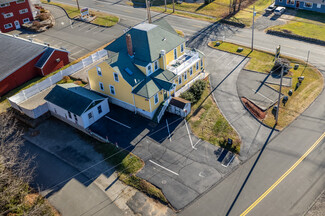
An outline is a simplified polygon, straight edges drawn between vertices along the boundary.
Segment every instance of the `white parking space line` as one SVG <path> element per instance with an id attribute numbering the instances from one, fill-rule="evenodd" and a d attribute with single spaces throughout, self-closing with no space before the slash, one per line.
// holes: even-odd
<path id="1" fill-rule="evenodd" d="M 84 23 L 80 26 L 82 27 L 78 27 L 78 31 L 80 31 L 90 26 L 89 25 L 89 24 Z"/>
<path id="2" fill-rule="evenodd" d="M 186 127 L 189 137 L 191 145 L 192 148 L 196 150 L 197 150 L 193 145 L 193 144 L 190 132 L 187 125 L 187 121 L 185 119 L 185 123 Z"/>
<path id="3" fill-rule="evenodd" d="M 91 31 L 97 28 L 99 28 L 99 26 L 95 26 L 94 28 L 90 28 L 90 29 L 85 32 L 87 32 Z"/>
<path id="4" fill-rule="evenodd" d="M 197 145 L 201 140 L 200 138 L 194 145 L 195 148 Z"/>
<path id="5" fill-rule="evenodd" d="M 107 118 L 125 127 L 129 129 L 130 129 L 132 128 L 122 123 L 107 116 L 104 116 Z"/>
<path id="6" fill-rule="evenodd" d="M 257 90 L 251 89 L 252 91 L 260 95 L 273 103 L 275 102 L 269 98 L 258 92 L 255 91 Z"/>
<path id="7" fill-rule="evenodd" d="M 238 55 L 234 57 L 226 66 L 229 66 L 232 62 L 233 64 L 233 61 L 239 57 Z"/>
<path id="8" fill-rule="evenodd" d="M 179 176 L 179 174 L 161 165 L 151 160 L 149 160 L 150 162 L 165 170 L 170 172 L 175 175 Z"/>

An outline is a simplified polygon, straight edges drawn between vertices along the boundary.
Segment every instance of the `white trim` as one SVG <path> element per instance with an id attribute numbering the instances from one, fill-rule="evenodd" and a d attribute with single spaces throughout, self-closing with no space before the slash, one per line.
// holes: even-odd
<path id="1" fill-rule="evenodd" d="M 119 82 L 119 77 L 118 73 L 114 72 L 113 73 L 113 77 L 115 82 Z M 117 80 L 115 79 L 115 75 L 117 75 Z"/>
<path id="2" fill-rule="evenodd" d="M 19 11 L 20 14 L 24 14 L 29 12 L 28 9 L 29 8 L 25 8 L 20 10 Z"/>
<path id="3" fill-rule="evenodd" d="M 110 94 L 112 95 L 116 95 L 116 91 L 114 86 L 113 85 L 109 85 Z M 114 93 L 112 93 L 111 89 L 112 91 L 111 87 L 113 87 Z"/>
<path id="4" fill-rule="evenodd" d="M 6 23 L 8 24 L 4 24 L 4 28 L 7 29 L 12 28 L 13 27 L 12 23 Z M 10 27 L 6 27 L 6 25 L 10 25 Z"/>
<path id="5" fill-rule="evenodd" d="M 101 82 L 99 82 L 99 86 L 101 91 L 104 91 L 105 87 L 104 89 L 104 84 Z M 102 85 L 102 89 L 101 87 Z"/>
<path id="6" fill-rule="evenodd" d="M 24 24 L 30 22 L 30 19 L 29 18 L 25 18 L 22 20 Z M 29 21 L 26 21 L 27 20 Z"/>
<path id="7" fill-rule="evenodd" d="M 15 16 L 13 14 L 13 12 L 8 12 L 10 13 L 4 13 L 3 15 L 5 19 Z"/>

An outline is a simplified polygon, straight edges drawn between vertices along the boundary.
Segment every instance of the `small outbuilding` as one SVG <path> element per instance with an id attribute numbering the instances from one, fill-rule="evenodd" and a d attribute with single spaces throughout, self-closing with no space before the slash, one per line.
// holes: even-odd
<path id="1" fill-rule="evenodd" d="M 59 84 L 54 87 L 45 98 L 47 102 L 49 110 L 52 115 L 78 128 L 86 129 L 92 124 L 105 115 L 109 112 L 108 98 L 101 95 L 95 92 L 75 84 Z"/>
<path id="2" fill-rule="evenodd" d="M 178 97 L 173 97 L 169 103 L 168 112 L 178 115 L 182 117 L 186 117 L 191 111 L 191 102 L 182 98 Z"/>

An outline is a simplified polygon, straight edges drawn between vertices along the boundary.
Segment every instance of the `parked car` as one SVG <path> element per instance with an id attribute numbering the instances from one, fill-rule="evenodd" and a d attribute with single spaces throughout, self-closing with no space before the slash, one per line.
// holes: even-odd
<path id="1" fill-rule="evenodd" d="M 265 12 L 268 13 L 272 13 L 276 8 L 275 3 L 272 4 L 265 9 Z"/>
<path id="2" fill-rule="evenodd" d="M 283 14 L 285 12 L 286 8 L 284 7 L 277 7 L 274 12 L 275 15 L 279 15 L 279 16 Z"/>

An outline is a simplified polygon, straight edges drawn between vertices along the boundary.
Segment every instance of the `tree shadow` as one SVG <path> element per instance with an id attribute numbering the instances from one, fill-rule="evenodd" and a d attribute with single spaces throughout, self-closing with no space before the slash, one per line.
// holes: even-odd
<path id="1" fill-rule="evenodd" d="M 226 216 L 228 216 L 230 213 L 232 209 L 236 203 L 239 197 L 252 173 L 254 169 L 266 147 L 269 141 L 272 136 L 272 135 L 275 130 L 275 126 L 277 125 L 274 125 L 264 144 L 260 152 L 253 165 L 244 181 L 240 189 L 231 205 L 228 210 L 226 214 Z"/>

